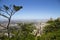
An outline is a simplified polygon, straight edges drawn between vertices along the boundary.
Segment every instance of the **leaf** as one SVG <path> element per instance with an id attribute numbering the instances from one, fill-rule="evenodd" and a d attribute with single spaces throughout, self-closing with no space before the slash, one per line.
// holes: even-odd
<path id="1" fill-rule="evenodd" d="M 9 7 L 5 5 L 4 6 L 4 7 L 7 11 L 9 8 Z"/>
<path id="2" fill-rule="evenodd" d="M 14 10 L 17 11 L 21 9 L 23 7 L 21 6 L 17 6 L 13 5 Z"/>

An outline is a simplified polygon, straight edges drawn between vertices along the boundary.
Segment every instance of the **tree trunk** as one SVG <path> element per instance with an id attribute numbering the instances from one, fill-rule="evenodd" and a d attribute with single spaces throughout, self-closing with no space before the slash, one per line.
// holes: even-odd
<path id="1" fill-rule="evenodd" d="M 11 19 L 11 15 L 10 18 L 8 20 L 7 30 L 8 32 L 8 39 L 10 36 L 10 28 L 9 27 Z"/>

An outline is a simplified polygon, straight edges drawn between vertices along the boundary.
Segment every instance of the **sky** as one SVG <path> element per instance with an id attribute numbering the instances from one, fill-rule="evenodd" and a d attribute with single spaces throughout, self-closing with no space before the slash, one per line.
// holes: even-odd
<path id="1" fill-rule="evenodd" d="M 43 19 L 56 18 L 60 17 L 60 0 L 0 0 L 0 6 L 5 5 L 14 5 L 23 6 L 23 8 L 17 12 L 16 13 L 12 18 L 13 20 L 24 19 Z M 1 19 L 3 18 L 1 17 L 0 17 Z"/>

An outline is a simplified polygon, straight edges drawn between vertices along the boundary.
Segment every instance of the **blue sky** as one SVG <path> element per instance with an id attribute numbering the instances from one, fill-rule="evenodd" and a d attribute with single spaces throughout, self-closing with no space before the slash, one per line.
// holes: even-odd
<path id="1" fill-rule="evenodd" d="M 16 5 L 23 6 L 23 9 L 17 12 L 16 13 L 12 18 L 13 20 L 22 19 L 44 19 L 55 18 L 60 17 L 60 0 L 1 0 L 0 2 L 0 6 L 5 4 L 6 5 L 11 5 L 15 4 Z M 1 19 L 3 18 L 1 17 L 0 17 Z"/>

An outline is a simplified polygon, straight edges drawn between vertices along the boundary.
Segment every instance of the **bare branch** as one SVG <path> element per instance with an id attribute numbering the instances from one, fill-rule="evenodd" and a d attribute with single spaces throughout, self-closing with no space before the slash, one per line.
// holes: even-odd
<path id="1" fill-rule="evenodd" d="M 0 24 L 0 27 L 2 27 L 6 29 L 7 29 L 7 28 L 3 26 Z"/>
<path id="2" fill-rule="evenodd" d="M 10 8 L 9 8 L 11 12 L 9 13 L 11 13 L 10 15 L 11 17 L 14 13 L 13 9 L 12 9 L 10 4 Z"/>
<path id="3" fill-rule="evenodd" d="M 10 18 L 5 15 L 0 13 L 0 16 L 2 16 L 6 18 Z"/>
<path id="4" fill-rule="evenodd" d="M 8 10 L 5 11 L 0 9 L 0 11 L 4 12 L 8 14 L 10 17 L 10 14 L 6 11 Z"/>
<path id="5" fill-rule="evenodd" d="M 12 15 L 16 14 L 14 13 L 16 12 L 12 12 L 13 14 Z"/>
<path id="6" fill-rule="evenodd" d="M 6 9 L 6 13 L 10 16 L 10 15 L 7 11 Z"/>

